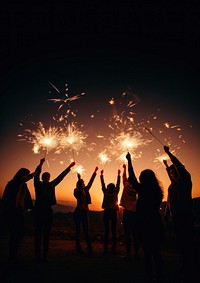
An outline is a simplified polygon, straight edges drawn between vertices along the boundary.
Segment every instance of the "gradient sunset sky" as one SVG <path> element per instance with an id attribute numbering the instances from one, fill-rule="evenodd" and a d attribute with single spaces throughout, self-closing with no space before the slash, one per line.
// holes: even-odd
<path id="1" fill-rule="evenodd" d="M 130 148 L 122 149 L 117 141 L 120 133 L 131 134 L 140 138 L 140 144 L 134 149 L 130 149 L 136 176 L 144 169 L 149 168 L 153 170 L 163 185 L 164 193 L 164 200 L 166 200 L 169 181 L 163 164 L 158 160 L 164 153 L 162 143 L 169 146 L 171 150 L 185 166 L 192 176 L 193 186 L 192 197 L 200 197 L 199 152 L 199 108 L 198 97 L 200 89 L 199 84 L 199 68 L 198 46 L 194 39 L 195 33 L 191 31 L 193 38 L 192 42 L 188 30 L 176 33 L 169 27 L 162 36 L 148 32 L 139 33 L 127 32 L 103 33 L 91 31 L 58 34 L 52 33 L 45 37 L 29 40 L 37 32 L 36 27 L 29 32 L 24 29 L 22 33 L 25 39 L 25 44 L 20 43 L 14 47 L 10 44 L 15 36 L 11 34 L 10 38 L 9 49 L 2 48 L 1 53 L 3 61 L 1 91 L 1 132 L 0 195 L 1 197 L 6 184 L 21 167 L 26 167 L 33 172 L 46 151 L 42 149 L 38 154 L 34 154 L 32 149 L 33 145 L 26 140 L 20 141 L 19 135 L 24 136 L 28 128 L 32 132 L 38 130 L 39 122 L 43 123 L 45 128 L 54 127 L 64 128 L 73 122 L 85 138 L 83 147 L 78 150 L 61 149 L 58 154 L 53 150 L 47 153 L 43 171 L 50 171 L 52 180 L 68 166 L 74 157 L 76 165 L 82 165 L 84 169 L 82 176 L 87 184 L 95 166 L 100 167 L 90 193 L 93 201 L 90 210 L 100 210 L 103 196 L 100 183 L 100 170 L 104 169 L 105 183 L 116 182 L 118 168 L 122 170 L 123 161 L 118 159 L 121 154 L 125 154 Z M 57 200 L 71 203 L 75 200 L 73 193 L 77 179 L 76 173 L 73 169 L 57 187 L 56 192 Z M 68 87 L 68 98 L 84 93 L 78 99 L 64 103 L 63 107 L 59 110 L 60 103 L 54 103 L 48 99 L 56 98 L 64 99 L 66 92 L 66 83 Z M 105 164 L 101 164 L 98 154 L 105 150 L 111 160 Z M 34 200 L 33 179 L 27 183 Z M 145 125 L 159 139 L 161 143 L 145 130 Z M 7 26 L 8 33 L 14 30 Z M 58 120 L 68 113 L 63 121 Z M 121 120 L 116 122 L 116 114 Z M 121 182 L 120 195 L 123 187 Z"/>

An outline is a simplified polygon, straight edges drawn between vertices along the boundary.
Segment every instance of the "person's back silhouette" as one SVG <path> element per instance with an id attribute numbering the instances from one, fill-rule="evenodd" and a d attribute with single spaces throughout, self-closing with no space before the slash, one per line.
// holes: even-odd
<path id="1" fill-rule="evenodd" d="M 139 238 L 140 238 L 144 254 L 144 259 L 146 276 L 148 282 L 152 282 L 155 273 L 156 280 L 156 282 L 160 282 L 162 279 L 162 260 L 161 245 L 164 239 L 164 229 L 160 212 L 160 207 L 163 197 L 163 193 L 162 188 L 160 183 L 156 177 L 154 172 L 150 169 L 146 169 L 141 172 L 139 178 L 139 183 L 136 177 L 134 172 L 131 159 L 131 155 L 128 153 L 126 157 L 128 161 L 129 181 L 132 185 L 138 192 L 137 210 L 138 228 Z M 154 271 L 154 262 L 155 264 L 155 272 Z"/>
<path id="2" fill-rule="evenodd" d="M 133 238 L 134 248 L 134 254 L 135 258 L 139 258 L 139 242 L 137 230 L 137 215 L 136 211 L 137 201 L 137 193 L 134 189 L 130 183 L 127 178 L 126 171 L 126 166 L 124 163 L 123 167 L 124 171 L 123 172 L 123 188 L 122 195 L 120 200 L 120 204 L 123 208 L 123 214 L 122 218 L 124 230 L 125 242 L 126 254 L 124 257 L 125 260 L 131 260 L 131 242 Z"/>
<path id="3" fill-rule="evenodd" d="M 63 179 L 70 171 L 75 164 L 75 162 L 73 162 L 60 174 L 54 180 L 50 181 L 50 173 L 45 171 L 42 175 L 42 181 L 40 180 L 40 176 L 43 164 L 45 160 L 44 158 L 40 160 L 40 165 L 35 170 L 39 173 L 34 176 L 35 198 L 34 212 L 35 230 L 35 253 L 36 261 L 39 262 L 42 260 L 47 262 L 48 251 L 49 247 L 49 242 L 51 231 L 53 216 L 53 210 L 51 206 L 56 204 L 55 188 Z"/>
<path id="4" fill-rule="evenodd" d="M 92 244 L 89 232 L 89 223 L 88 218 L 89 204 L 91 204 L 91 199 L 89 191 L 93 183 L 97 173 L 98 167 L 96 167 L 87 185 L 85 185 L 85 183 L 83 179 L 82 180 L 80 174 L 77 174 L 78 178 L 77 185 L 76 183 L 76 187 L 74 190 L 74 195 L 77 201 L 77 205 L 73 214 L 74 218 L 75 230 L 75 242 L 76 250 L 78 254 L 82 254 L 85 252 L 83 252 L 80 239 L 81 229 L 82 228 L 86 243 L 87 243 L 87 253 L 90 257 L 91 256 L 93 251 L 92 248 Z"/>
<path id="5" fill-rule="evenodd" d="M 171 153 L 168 146 L 164 146 L 164 150 L 168 155 L 173 165 L 168 166 L 166 162 L 164 162 L 171 182 L 168 189 L 168 199 L 167 204 L 166 215 L 171 215 L 172 217 L 176 235 L 177 243 L 180 249 L 182 255 L 183 263 L 182 270 L 183 268 L 183 273 L 187 282 L 196 282 L 196 274 L 197 270 L 196 261 L 196 254 L 194 244 L 194 218 L 192 206 L 192 182 L 190 173 L 186 170 L 184 165 Z"/>
<path id="6" fill-rule="evenodd" d="M 111 226 L 112 242 L 112 250 L 111 248 L 112 253 L 116 253 L 117 233 L 117 221 L 118 217 L 117 213 L 119 209 L 118 198 L 118 196 L 120 188 L 120 170 L 118 170 L 117 181 L 116 185 L 113 183 L 109 183 L 106 188 L 106 186 L 104 181 L 103 170 L 101 170 L 100 178 L 102 187 L 103 194 L 103 198 L 102 207 L 104 210 L 103 214 L 104 232 L 104 254 L 108 253 L 108 248 L 109 236 L 110 228 Z"/>
<path id="7" fill-rule="evenodd" d="M 19 249 L 24 233 L 24 210 L 32 209 L 33 205 L 30 193 L 28 188 L 26 182 L 33 178 L 36 172 L 30 173 L 29 169 L 25 168 L 22 168 L 18 170 L 13 179 L 8 182 L 4 190 L 2 198 L 2 209 L 3 217 L 8 226 L 9 232 L 9 262 L 13 264 L 17 263 L 18 257 L 18 253 Z"/>

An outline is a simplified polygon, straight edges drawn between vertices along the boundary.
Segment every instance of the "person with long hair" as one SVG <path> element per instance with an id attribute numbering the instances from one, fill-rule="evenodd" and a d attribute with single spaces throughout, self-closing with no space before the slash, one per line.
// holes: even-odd
<path id="1" fill-rule="evenodd" d="M 21 242 L 23 238 L 24 234 L 24 210 L 32 209 L 33 205 L 30 193 L 28 188 L 27 183 L 30 180 L 35 176 L 36 172 L 30 173 L 30 170 L 26 168 L 20 168 L 17 172 L 13 178 L 8 182 L 4 190 L 2 198 L 2 210 L 3 218 L 8 227 L 9 233 L 9 262 L 12 264 L 16 264 L 18 260 L 18 254 Z"/>
<path id="2" fill-rule="evenodd" d="M 147 282 L 155 282 L 154 279 L 158 282 L 161 282 L 162 278 L 162 260 L 161 245 L 164 239 L 164 229 L 160 212 L 160 207 L 162 202 L 163 196 L 163 192 L 161 184 L 152 170 L 146 169 L 141 172 L 139 176 L 139 182 L 137 179 L 133 167 L 130 152 L 126 156 L 128 163 L 129 181 L 132 185 L 134 189 L 138 192 L 138 198 L 136 212 L 137 210 L 138 224 L 138 231 L 140 240 L 142 245 L 144 256 L 144 263 Z"/>
<path id="3" fill-rule="evenodd" d="M 123 176 L 122 174 L 123 182 L 123 189 L 120 201 L 120 206 L 124 207 L 123 208 L 123 212 L 122 219 L 124 231 L 126 256 L 125 254 L 124 259 L 130 262 L 132 254 L 131 248 L 131 244 L 133 241 L 134 249 L 134 257 L 139 260 L 139 242 L 137 230 L 137 212 L 136 214 L 137 198 L 138 198 L 136 190 L 133 187 L 128 180 L 126 172 L 126 166 L 127 165 L 123 164 Z"/>

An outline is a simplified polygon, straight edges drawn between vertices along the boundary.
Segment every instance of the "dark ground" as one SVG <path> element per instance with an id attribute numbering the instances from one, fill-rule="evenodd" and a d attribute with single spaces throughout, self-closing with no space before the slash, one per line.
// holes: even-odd
<path id="1" fill-rule="evenodd" d="M 93 282 L 98 283 L 102 282 L 106 283 L 131 282 L 140 283 L 144 282 L 143 255 L 140 249 L 141 260 L 137 260 L 133 258 L 131 262 L 125 262 L 122 257 L 124 255 L 123 234 L 122 227 L 119 220 L 117 254 L 113 254 L 103 255 L 102 235 L 101 212 L 91 212 L 90 219 L 91 236 L 93 240 L 93 246 L 94 252 L 92 258 L 85 255 L 77 255 L 74 248 L 73 233 L 73 224 L 72 213 L 63 214 L 61 213 L 54 214 L 54 221 L 50 244 L 49 257 L 50 261 L 44 264 L 38 265 L 34 262 L 33 239 L 33 229 L 31 217 L 26 215 L 26 226 L 25 235 L 20 250 L 18 267 L 12 268 L 7 264 L 8 244 L 8 237 L 7 230 L 3 222 L 1 226 L 0 243 L 1 247 L 0 260 L 0 265 L 1 269 L 0 276 L 0 282 L 5 283 L 27 282 L 31 283 L 36 282 L 60 283 L 65 282 L 73 283 L 80 282 Z M 166 241 L 162 248 L 164 275 L 163 283 L 181 283 L 182 275 L 180 269 L 181 262 L 179 253 L 176 247 L 174 235 L 170 233 L 169 227 L 166 227 Z M 199 240 L 197 240 L 197 247 L 199 252 Z M 85 244 L 83 241 L 83 246 L 85 249 Z"/>

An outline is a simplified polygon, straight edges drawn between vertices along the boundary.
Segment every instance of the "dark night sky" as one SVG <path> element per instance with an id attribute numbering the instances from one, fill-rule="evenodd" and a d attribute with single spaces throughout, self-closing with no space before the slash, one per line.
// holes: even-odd
<path id="1" fill-rule="evenodd" d="M 106 5 L 99 1 L 81 1 L 73 0 L 61 5 L 57 2 L 49 1 L 7 1 L 0 10 L 1 39 L 0 37 L 1 81 L 0 89 L 1 93 L 1 156 L 6 159 L 1 165 L 1 173 L 3 169 L 8 171 L 8 180 L 16 172 L 16 166 L 12 171 L 9 167 L 14 157 L 19 165 L 20 154 L 13 153 L 15 138 L 19 130 L 19 123 L 34 120 L 48 120 L 48 115 L 55 109 L 47 100 L 49 96 L 49 82 L 53 83 L 59 88 L 63 88 L 67 80 L 70 89 L 75 94 L 83 91 L 87 91 L 87 97 L 77 102 L 82 111 L 89 112 L 91 107 L 95 112 L 98 100 L 98 107 L 107 99 L 117 96 L 124 90 L 136 93 L 140 100 L 140 105 L 135 111 L 154 112 L 159 108 L 163 109 L 163 119 L 170 117 L 175 123 L 193 124 L 193 132 L 186 132 L 188 144 L 186 148 L 182 147 L 182 156 L 190 154 L 199 141 L 199 108 L 198 97 L 200 89 L 199 84 L 199 74 L 200 58 L 199 54 L 200 40 L 199 28 L 200 24 L 200 5 L 198 1 L 176 1 L 176 5 L 165 1 L 150 3 L 150 1 L 109 1 Z M 197 187 L 197 172 L 194 177 L 195 181 L 195 195 L 199 194 Z M 197 159 L 193 161 L 192 169 L 198 166 Z M 5 177 L 0 185 L 1 191 L 5 184 Z M 195 147 L 195 157 L 200 151 Z M 91 131 L 92 126 L 88 123 L 87 129 Z M 44 115 L 48 107 L 49 113 Z M 33 162 L 37 163 L 38 157 Z"/>

